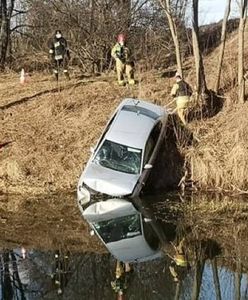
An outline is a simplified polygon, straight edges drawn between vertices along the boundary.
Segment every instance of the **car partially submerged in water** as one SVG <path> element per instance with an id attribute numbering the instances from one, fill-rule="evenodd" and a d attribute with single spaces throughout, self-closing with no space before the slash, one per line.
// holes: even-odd
<path id="1" fill-rule="evenodd" d="M 159 258 L 163 255 L 160 249 L 160 240 L 152 225 L 152 220 L 143 216 L 135 207 L 131 202 L 120 198 L 112 199 L 96 202 L 90 205 L 84 210 L 81 207 L 81 213 L 92 229 L 92 233 L 95 233 L 113 256 L 118 260 L 124 262 L 141 262 L 153 259 Z"/>
<path id="2" fill-rule="evenodd" d="M 90 202 L 95 194 L 99 194 L 116 197 L 121 197 L 125 196 L 134 197 L 138 195 L 142 189 L 148 177 L 164 137 L 168 115 L 165 109 L 162 107 L 148 102 L 135 99 L 125 99 L 119 105 L 110 119 L 95 147 L 91 149 L 92 154 L 79 180 L 77 190 L 77 194 L 79 205 L 83 206 Z"/>

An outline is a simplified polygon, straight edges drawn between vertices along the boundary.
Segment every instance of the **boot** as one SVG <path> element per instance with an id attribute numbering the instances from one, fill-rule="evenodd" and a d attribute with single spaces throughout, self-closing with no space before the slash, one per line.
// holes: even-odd
<path id="1" fill-rule="evenodd" d="M 125 81 L 123 80 L 118 80 L 119 87 L 120 86 L 125 86 Z"/>
<path id="2" fill-rule="evenodd" d="M 58 81 L 58 78 L 59 74 L 58 73 L 54 73 L 54 81 Z"/>
<path id="3" fill-rule="evenodd" d="M 65 76 L 68 81 L 70 80 L 70 78 L 69 74 L 67 70 L 65 70 L 64 73 Z"/>
<path id="4" fill-rule="evenodd" d="M 135 80 L 133 79 L 129 79 L 128 83 L 130 84 L 128 85 L 135 85 Z"/>

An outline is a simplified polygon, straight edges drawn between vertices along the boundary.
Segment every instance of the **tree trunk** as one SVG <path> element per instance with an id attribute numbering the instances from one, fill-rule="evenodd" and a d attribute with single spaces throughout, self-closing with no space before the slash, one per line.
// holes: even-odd
<path id="1" fill-rule="evenodd" d="M 183 78 L 182 60 L 181 57 L 180 45 L 177 31 L 175 22 L 174 22 L 171 11 L 170 2 L 169 0 L 160 0 L 160 3 L 164 11 L 168 21 L 170 30 L 174 44 L 175 48 L 177 65 L 177 70 Z"/>
<path id="2" fill-rule="evenodd" d="M 242 272 L 242 266 L 240 260 L 237 263 L 237 268 L 235 274 L 235 300 L 240 300 L 241 298 L 241 291 L 240 293 L 241 288 Z"/>
<path id="3" fill-rule="evenodd" d="M 90 28 L 89 32 L 90 30 L 90 32 L 91 37 L 94 31 L 94 25 L 95 19 L 94 21 L 95 13 L 95 0 L 91 0 L 91 6 L 90 21 Z"/>
<path id="4" fill-rule="evenodd" d="M 199 96 L 200 94 L 202 95 L 206 94 L 207 90 L 207 87 L 205 77 L 204 67 L 201 53 L 199 45 L 199 36 L 198 15 L 198 0 L 193 0 L 192 4 L 193 6 L 193 18 L 192 35 L 193 51 L 195 60 L 196 76 L 197 95 Z"/>
<path id="5" fill-rule="evenodd" d="M 221 73 L 222 65 L 223 61 L 224 53 L 226 38 L 226 30 L 228 18 L 230 13 L 231 1 L 232 0 L 227 0 L 226 5 L 224 16 L 222 24 L 221 43 L 219 56 L 217 74 L 217 78 L 215 86 L 215 91 L 218 92 L 220 83 Z"/>
<path id="6" fill-rule="evenodd" d="M 247 0 L 241 0 L 240 7 L 240 14 L 239 31 L 238 42 L 239 46 L 238 51 L 238 76 L 239 96 L 239 101 L 240 103 L 244 103 L 245 99 L 245 90 L 244 71 L 244 36 L 245 26 L 247 14 Z"/>
<path id="7" fill-rule="evenodd" d="M 203 273 L 205 264 L 205 260 L 200 259 L 199 261 L 198 259 L 195 266 L 194 279 L 192 291 L 192 295 L 191 300 L 198 300 L 199 297 L 202 280 Z"/>
<path id="8" fill-rule="evenodd" d="M 181 282 L 178 282 L 176 286 L 176 291 L 175 295 L 174 300 L 180 300 L 181 286 L 182 285 Z"/>
<path id="9" fill-rule="evenodd" d="M 1 14 L 0 21 L 1 19 L 0 30 L 0 70 L 4 70 L 7 54 L 10 38 L 10 21 L 12 14 L 14 6 L 14 0 L 10 0 L 9 7 L 7 4 L 7 0 L 1 0 Z"/>
<path id="10" fill-rule="evenodd" d="M 216 258 L 213 258 L 211 261 L 212 268 L 213 274 L 214 283 L 215 287 L 216 300 L 221 300 L 221 292 L 219 279 L 218 272 L 217 263 Z"/>
<path id="11" fill-rule="evenodd" d="M 7 9 L 7 1 L 5 0 L 1 0 L 1 19 L 0 38 L 0 69 L 4 69 L 4 67 L 6 59 L 8 43 L 8 28 Z"/>

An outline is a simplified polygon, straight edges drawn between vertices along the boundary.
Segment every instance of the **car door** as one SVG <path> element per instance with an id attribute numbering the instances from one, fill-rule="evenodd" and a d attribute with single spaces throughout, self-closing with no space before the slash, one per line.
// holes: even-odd
<path id="1" fill-rule="evenodd" d="M 154 162 L 156 151 L 157 153 L 157 144 L 160 143 L 161 131 L 163 127 L 162 121 L 158 121 L 158 122 L 154 127 L 151 132 L 147 140 L 144 152 L 143 161 L 143 170 L 140 177 L 138 182 L 133 192 L 132 197 L 134 197 L 138 196 L 142 189 L 150 173 L 152 167 L 152 163 Z"/>

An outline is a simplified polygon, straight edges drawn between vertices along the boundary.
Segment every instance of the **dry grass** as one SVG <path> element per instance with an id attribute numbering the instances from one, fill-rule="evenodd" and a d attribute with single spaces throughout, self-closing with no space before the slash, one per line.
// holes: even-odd
<path id="1" fill-rule="evenodd" d="M 186 194 L 183 198 L 180 194 L 177 198 L 173 195 L 165 199 L 152 205 L 157 219 L 162 221 L 171 223 L 173 220 L 177 228 L 175 240 L 179 241 L 184 237 L 187 241 L 187 250 L 192 250 L 193 246 L 202 241 L 211 240 L 216 242 L 222 250 L 221 256 L 232 257 L 247 257 L 247 246 L 248 208 L 246 196 L 234 196 L 212 193 L 203 194 L 203 193 Z"/>
<path id="2" fill-rule="evenodd" d="M 34 74 L 28 84 L 24 86 L 19 85 L 18 78 L 10 74 L 1 78 L 0 83 L 0 102 L 2 116 L 0 123 L 1 130 L 0 135 L 0 141 L 14 141 L 0 152 L 0 188 L 3 192 L 32 193 L 40 193 L 54 191 L 75 189 L 78 178 L 89 156 L 89 147 L 95 143 L 113 110 L 125 96 L 132 96 L 136 97 L 141 94 L 141 90 L 139 84 L 132 89 L 118 87 L 113 77 L 104 77 L 82 81 L 79 85 L 75 78 L 71 83 L 61 82 L 61 92 L 48 92 L 56 87 L 55 82 L 50 82 L 48 75 Z M 150 74 L 143 74 L 142 90 L 142 97 L 149 98 L 153 94 L 159 103 L 163 103 L 163 88 L 157 88 L 157 83 L 149 84 L 154 80 L 163 80 L 155 77 L 149 78 Z M 39 94 L 22 103 L 18 102 L 37 93 Z M 10 103 L 18 103 L 5 109 L 3 105 L 9 105 Z M 42 96 L 41 91 L 46 91 Z"/>
<path id="3" fill-rule="evenodd" d="M 233 190 L 246 193 L 247 192 L 248 174 L 248 160 L 247 156 L 248 134 L 246 129 L 248 125 L 246 115 L 248 112 L 248 105 L 246 104 L 232 111 L 227 111 L 223 114 L 220 114 L 212 120 L 204 123 L 201 123 L 198 130 L 205 133 L 200 136 L 200 141 L 197 147 L 189 149 L 187 153 L 187 159 L 190 163 L 192 172 L 192 179 L 200 188 L 209 189 Z"/>
<path id="4" fill-rule="evenodd" d="M 75 70 L 72 82 L 61 81 L 60 92 L 56 92 L 56 83 L 50 81 L 50 76 L 42 73 L 32 75 L 28 84 L 21 86 L 19 82 L 19 74 L 14 73 L 0 74 L 0 143 L 7 141 L 13 141 L 10 145 L 0 150 L 0 191 L 5 192 L 28 193 L 40 193 L 53 191 L 75 189 L 78 178 L 88 158 L 90 146 L 95 143 L 111 113 L 124 97 L 137 97 L 149 100 L 162 105 L 170 102 L 169 92 L 173 82 L 173 78 L 162 78 L 160 73 L 155 72 L 140 73 L 137 68 L 136 78 L 141 82 L 134 87 L 127 87 L 123 88 L 116 85 L 114 74 L 77 81 L 78 74 Z M 179 132 L 178 139 L 178 148 L 187 161 L 187 165 L 191 167 L 191 177 L 199 188 L 247 191 L 248 176 L 246 156 L 248 141 L 246 116 L 248 111 L 247 104 L 240 107 L 234 103 L 237 97 L 234 86 L 236 78 L 237 39 L 234 33 L 227 44 L 222 83 L 226 98 L 223 111 L 210 120 L 193 121 L 188 127 L 199 142 L 190 147 L 184 135 Z M 218 48 L 205 58 L 207 80 L 210 88 L 214 86 Z M 194 71 L 191 67 L 188 71 L 187 79 L 194 87 Z M 188 59 L 187 66 L 192 67 L 192 60 Z"/>

